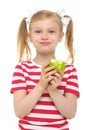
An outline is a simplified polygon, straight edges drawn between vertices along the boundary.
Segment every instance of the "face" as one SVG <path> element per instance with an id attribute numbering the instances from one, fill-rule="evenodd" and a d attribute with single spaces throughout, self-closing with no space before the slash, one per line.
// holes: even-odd
<path id="1" fill-rule="evenodd" d="M 33 22 L 31 25 L 30 36 L 32 44 L 35 46 L 37 52 L 45 53 L 49 53 L 54 52 L 57 45 L 61 40 L 63 35 L 61 35 L 63 34 L 59 32 L 59 28 L 57 23 L 56 23 L 55 19 L 51 18 L 50 19 L 46 19 Z"/>

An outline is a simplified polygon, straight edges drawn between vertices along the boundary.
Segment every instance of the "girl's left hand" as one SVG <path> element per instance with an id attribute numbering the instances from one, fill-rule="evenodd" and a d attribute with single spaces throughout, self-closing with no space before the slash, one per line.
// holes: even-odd
<path id="1" fill-rule="evenodd" d="M 61 81 L 63 77 L 64 73 L 65 72 L 59 71 L 54 75 L 53 74 L 53 78 L 50 82 L 47 88 L 53 90 L 55 90 L 57 88 Z"/>

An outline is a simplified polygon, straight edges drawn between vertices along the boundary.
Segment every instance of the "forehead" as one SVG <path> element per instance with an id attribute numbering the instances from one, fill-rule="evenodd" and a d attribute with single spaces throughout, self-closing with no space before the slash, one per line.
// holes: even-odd
<path id="1" fill-rule="evenodd" d="M 37 20 L 32 22 L 31 24 L 31 28 L 36 27 L 54 27 L 58 26 L 58 25 L 55 18 L 45 18 L 47 19 Z"/>

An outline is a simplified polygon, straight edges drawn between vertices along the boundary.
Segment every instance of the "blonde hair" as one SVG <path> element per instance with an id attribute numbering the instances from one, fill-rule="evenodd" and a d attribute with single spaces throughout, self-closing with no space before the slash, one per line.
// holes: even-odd
<path id="1" fill-rule="evenodd" d="M 28 31 L 26 23 L 26 19 L 28 18 L 24 17 L 26 18 L 23 18 L 20 24 L 17 37 L 17 45 L 18 49 L 17 47 L 19 54 L 19 61 L 22 61 L 24 55 L 26 55 L 26 61 L 28 61 L 31 56 L 30 44 L 28 43 L 31 41 L 28 41 Z M 31 24 L 34 22 L 38 20 L 40 20 L 53 17 L 56 21 L 59 26 L 59 32 L 62 32 L 63 30 L 63 26 L 60 15 L 54 12 L 53 12 L 46 10 L 42 10 L 37 12 L 32 16 L 32 17 L 29 23 L 29 31 L 31 31 Z M 65 37 L 65 45 L 69 53 L 68 59 L 70 60 L 71 58 L 71 63 L 75 62 L 74 61 L 74 56 L 73 41 L 73 22 L 71 18 L 69 16 L 65 15 L 64 17 L 66 17 L 70 18 L 70 21 L 66 28 Z"/>

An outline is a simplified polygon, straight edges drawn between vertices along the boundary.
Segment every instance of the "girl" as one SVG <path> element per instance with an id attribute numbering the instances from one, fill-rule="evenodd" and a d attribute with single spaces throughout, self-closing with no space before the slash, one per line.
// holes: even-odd
<path id="1" fill-rule="evenodd" d="M 29 22 L 27 18 L 25 18 L 21 21 L 20 26 L 18 32 L 18 40 L 17 38 L 18 45 L 19 59 L 19 63 L 16 65 L 15 70 L 13 74 L 12 87 L 10 92 L 14 94 L 13 99 L 14 97 L 14 108 L 16 116 L 19 118 L 19 126 L 20 130 L 69 130 L 68 121 L 68 119 L 72 119 L 75 116 L 77 108 L 77 98 L 79 97 L 78 82 L 77 74 L 76 69 L 72 63 L 74 62 L 73 45 L 73 24 L 72 19 L 68 16 L 65 15 L 61 17 L 58 13 L 46 10 L 37 11 L 31 18 Z M 69 52 L 69 59 L 71 59 L 71 63 L 66 63 L 66 68 L 64 72 L 60 71 L 56 71 L 54 66 L 50 67 L 49 66 L 49 61 L 50 57 L 55 59 L 55 50 L 57 46 L 62 39 L 64 35 L 63 28 L 63 24 L 66 24 L 66 31 L 65 35 L 66 41 L 65 39 L 66 46 Z M 31 58 L 30 43 L 29 45 L 30 41 L 33 44 L 36 50 L 36 55 L 34 59 Z"/>

